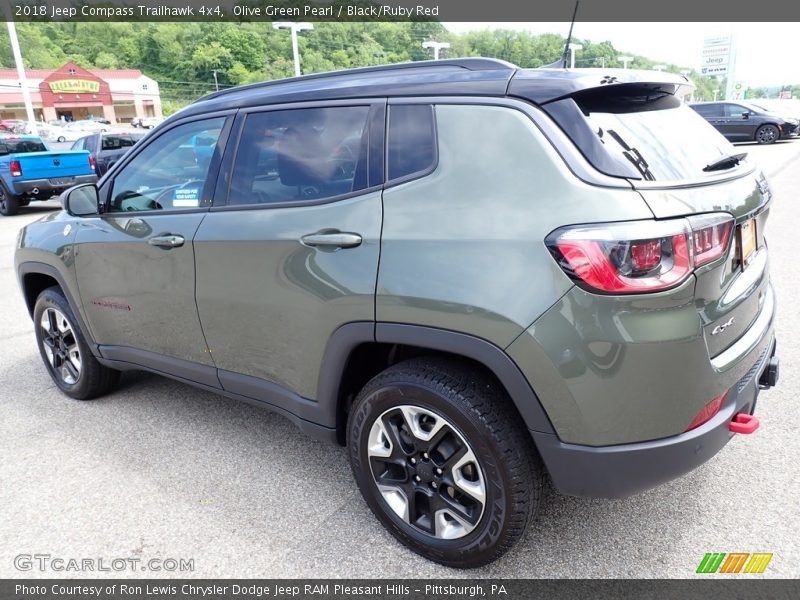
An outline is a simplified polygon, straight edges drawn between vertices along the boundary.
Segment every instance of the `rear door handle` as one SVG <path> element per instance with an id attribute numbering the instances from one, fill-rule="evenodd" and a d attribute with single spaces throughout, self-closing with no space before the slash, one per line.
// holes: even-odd
<path id="1" fill-rule="evenodd" d="M 350 248 L 359 246 L 362 242 L 362 236 L 355 233 L 335 231 L 329 231 L 304 235 L 301 239 L 302 243 L 308 246 L 315 247 L 344 248 Z"/>
<path id="2" fill-rule="evenodd" d="M 186 240 L 183 236 L 174 234 L 168 234 L 149 238 L 147 242 L 151 245 L 166 248 L 174 248 L 182 246 Z"/>

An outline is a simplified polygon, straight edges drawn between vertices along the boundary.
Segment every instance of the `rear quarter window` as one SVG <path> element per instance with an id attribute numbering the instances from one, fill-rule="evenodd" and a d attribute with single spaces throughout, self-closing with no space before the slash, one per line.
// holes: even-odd
<path id="1" fill-rule="evenodd" d="M 394 180 L 406 178 L 427 172 L 435 167 L 437 159 L 434 113 L 432 105 L 394 105 L 390 107 L 388 135 L 388 180 Z"/>

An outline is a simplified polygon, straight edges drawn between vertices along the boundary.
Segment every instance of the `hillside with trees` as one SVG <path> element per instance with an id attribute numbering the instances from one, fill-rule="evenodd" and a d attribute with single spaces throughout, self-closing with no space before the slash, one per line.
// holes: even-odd
<path id="1" fill-rule="evenodd" d="M 160 83 L 162 100 L 167 113 L 216 88 L 286 77 L 293 74 L 291 42 L 288 31 L 274 30 L 269 22 L 249 23 L 18 23 L 17 28 L 25 64 L 29 68 L 57 68 L 69 60 L 88 68 L 137 68 Z M 533 35 L 526 32 L 507 30 L 478 31 L 455 35 L 436 22 L 316 23 L 313 31 L 301 35 L 299 41 L 304 74 L 344 68 L 431 58 L 421 42 L 432 40 L 450 42 L 447 57 L 483 56 L 503 59 L 523 67 L 537 67 L 556 61 L 563 50 L 564 38 L 556 34 Z M 598 42 L 576 39 L 584 48 L 578 55 L 576 67 L 622 67 L 618 57 L 627 53 L 616 49 L 610 41 Z M 714 91 L 725 84 L 702 76 L 692 70 L 688 75 L 696 85 L 695 98 L 712 100 Z M 14 67 L 6 29 L 0 30 L 0 67 Z M 630 68 L 652 68 L 657 61 L 631 54 L 634 58 Z M 681 72 L 681 65 L 667 65 L 667 71 Z"/>

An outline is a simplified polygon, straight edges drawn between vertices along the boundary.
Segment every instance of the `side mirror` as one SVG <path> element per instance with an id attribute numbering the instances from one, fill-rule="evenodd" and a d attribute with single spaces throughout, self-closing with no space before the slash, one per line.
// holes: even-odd
<path id="1" fill-rule="evenodd" d="M 99 203 L 99 197 L 98 190 L 95 184 L 82 184 L 70 188 L 61 194 L 60 199 L 64 210 L 71 215 L 80 217 L 96 215 L 100 214 Z"/>
<path id="2" fill-rule="evenodd" d="M 746 111 L 742 113 L 742 119 L 749 119 L 749 117 L 751 113 L 747 111 Z"/>

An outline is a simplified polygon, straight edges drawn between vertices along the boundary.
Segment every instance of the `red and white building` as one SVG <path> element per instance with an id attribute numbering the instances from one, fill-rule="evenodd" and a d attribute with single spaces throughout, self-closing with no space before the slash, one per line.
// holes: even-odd
<path id="1" fill-rule="evenodd" d="M 73 63 L 68 63 L 55 70 L 26 70 L 27 86 L 31 93 L 36 121 L 48 121 L 63 118 L 70 120 L 80 120 L 93 116 L 106 118 L 112 123 L 128 123 L 135 117 L 162 117 L 159 84 L 136 69 L 85 69 Z M 0 69 L 0 119 L 27 119 L 19 78 L 15 69 Z"/>

